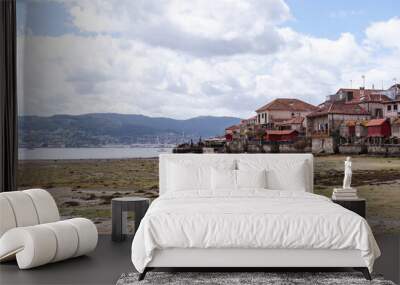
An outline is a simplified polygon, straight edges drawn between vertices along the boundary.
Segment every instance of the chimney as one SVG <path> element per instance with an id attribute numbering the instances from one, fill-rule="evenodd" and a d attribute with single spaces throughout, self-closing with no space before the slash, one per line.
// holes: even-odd
<path id="1" fill-rule="evenodd" d="M 365 95 L 365 87 L 360 87 L 360 100 L 364 100 L 365 98 L 364 99 Z"/>
<path id="2" fill-rule="evenodd" d="M 353 100 L 353 91 L 347 91 L 346 94 L 346 101 L 348 102 L 352 100 Z"/>

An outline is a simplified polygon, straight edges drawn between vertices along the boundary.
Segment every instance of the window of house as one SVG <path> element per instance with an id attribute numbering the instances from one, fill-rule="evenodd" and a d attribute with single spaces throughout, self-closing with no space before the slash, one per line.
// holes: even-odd
<path id="1" fill-rule="evenodd" d="M 393 110 L 398 110 L 398 105 L 396 103 L 393 107 Z"/>
<path id="2" fill-rule="evenodd" d="M 391 105 L 388 105 L 387 107 L 387 111 L 391 111 Z"/>

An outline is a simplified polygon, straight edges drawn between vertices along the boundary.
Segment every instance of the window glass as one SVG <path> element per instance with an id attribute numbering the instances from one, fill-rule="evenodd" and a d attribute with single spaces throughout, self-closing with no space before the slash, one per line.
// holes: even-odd
<path id="1" fill-rule="evenodd" d="M 305 115 L 304 108 L 316 109 L 335 88 L 346 90 L 345 81 L 358 78 L 357 84 L 361 84 L 359 70 L 366 70 L 368 84 L 378 80 L 374 76 L 396 72 L 389 59 L 399 56 L 389 56 L 389 43 L 384 57 L 372 60 L 359 60 L 380 54 L 374 49 L 383 46 L 377 37 L 364 38 L 365 32 L 355 34 L 343 29 L 336 35 L 329 35 L 330 28 L 321 26 L 316 34 L 302 32 L 296 13 L 289 1 L 195 1 L 17 0 L 17 45 L 19 152 L 18 189 L 45 188 L 54 196 L 63 218 L 82 216 L 93 220 L 101 233 L 109 233 L 111 226 L 110 202 L 114 197 L 139 196 L 153 199 L 158 196 L 158 158 L 161 153 L 192 152 L 240 153 L 245 152 L 295 152 L 315 154 L 315 193 L 330 197 L 333 188 L 342 184 L 344 154 L 331 156 L 342 139 L 339 132 L 341 119 L 318 116 L 304 124 L 304 130 L 289 143 L 278 133 L 276 141 L 267 140 L 270 129 L 297 129 L 300 124 L 282 125 L 282 120 Z M 354 154 L 354 181 L 362 196 L 368 199 L 368 214 L 375 230 L 399 228 L 400 215 L 398 193 L 399 159 L 383 157 L 357 156 L 368 141 L 391 145 L 394 141 L 389 137 L 375 140 L 369 137 L 365 121 L 360 121 L 362 147 L 345 145 L 346 150 Z M 282 99 L 275 111 L 271 108 L 258 114 L 258 126 L 247 129 L 239 125 L 241 120 L 253 117 L 259 109 L 277 99 Z M 370 117 L 382 117 L 388 112 L 371 106 Z M 308 127 L 318 130 L 313 138 L 307 135 Z M 359 85 L 354 90 L 352 101 L 358 99 Z M 372 61 L 382 63 L 369 72 Z M 286 103 L 288 99 L 296 99 L 307 103 Z M 386 153 L 385 146 L 369 147 Z M 339 95 L 330 95 L 328 99 L 339 100 Z M 358 120 L 359 116 L 352 116 L 348 120 Z M 353 50 L 361 50 L 359 57 Z M 385 86 L 392 79 L 386 77 Z M 328 109 L 330 102 L 325 102 L 324 106 Z M 393 111 L 388 104 L 387 111 Z"/>

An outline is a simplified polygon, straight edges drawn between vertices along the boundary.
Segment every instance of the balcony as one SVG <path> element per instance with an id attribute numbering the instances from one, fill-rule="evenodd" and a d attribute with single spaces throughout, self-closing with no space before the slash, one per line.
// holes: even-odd
<path id="1" fill-rule="evenodd" d="M 311 137 L 314 138 L 326 138 L 330 136 L 330 134 L 329 130 L 315 130 L 311 132 Z"/>

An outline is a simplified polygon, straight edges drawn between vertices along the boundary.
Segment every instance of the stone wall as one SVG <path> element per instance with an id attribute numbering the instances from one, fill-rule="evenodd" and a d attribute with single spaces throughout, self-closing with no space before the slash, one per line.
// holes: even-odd
<path id="1" fill-rule="evenodd" d="M 244 147 L 242 142 L 237 140 L 235 141 L 233 141 L 226 144 L 225 148 L 225 152 L 228 153 L 240 153 L 244 152 Z"/>
<path id="2" fill-rule="evenodd" d="M 328 137 L 324 138 L 312 138 L 312 153 L 324 153 L 333 154 L 334 152 L 334 141 L 332 137 Z"/>
<path id="3" fill-rule="evenodd" d="M 344 154 L 358 154 L 367 153 L 368 149 L 367 150 L 367 146 L 363 145 L 340 145 L 339 148 L 339 153 Z"/>
<path id="4" fill-rule="evenodd" d="M 326 138 L 312 138 L 312 147 L 305 145 L 304 147 L 300 148 L 294 144 L 265 144 L 261 145 L 257 142 L 250 142 L 245 144 L 240 141 L 235 141 L 227 143 L 225 147 L 225 152 L 230 153 L 241 153 L 245 152 L 250 153 L 307 153 L 311 152 L 315 154 L 321 153 L 330 154 L 335 154 L 334 140 L 331 136 Z M 400 155 L 400 145 L 375 145 L 353 144 L 348 144 L 344 145 L 340 145 L 338 148 L 339 153 L 344 154 L 362 154 L 367 153 L 373 155 L 385 155 L 396 156 Z"/>
<path id="5" fill-rule="evenodd" d="M 400 145 L 395 145 L 391 146 L 387 146 L 388 154 L 389 155 L 400 155 Z"/>
<path id="6" fill-rule="evenodd" d="M 271 153 L 272 150 L 271 145 L 266 145 L 268 144 L 262 146 L 263 151 L 267 153 Z"/>
<path id="7" fill-rule="evenodd" d="M 311 147 L 307 146 L 309 147 L 305 146 L 305 147 L 300 149 L 294 144 L 282 144 L 280 145 L 279 146 L 279 152 L 282 153 L 307 153 L 311 152 Z"/>
<path id="8" fill-rule="evenodd" d="M 214 148 L 208 147 L 203 147 L 202 150 L 203 148 L 203 153 L 214 153 Z"/>
<path id="9" fill-rule="evenodd" d="M 400 155 L 400 145 L 369 145 L 368 148 L 368 154 L 375 155 Z"/>
<path id="10" fill-rule="evenodd" d="M 247 152 L 250 153 L 260 153 L 262 152 L 262 148 L 260 144 L 248 144 L 247 147 Z"/>

